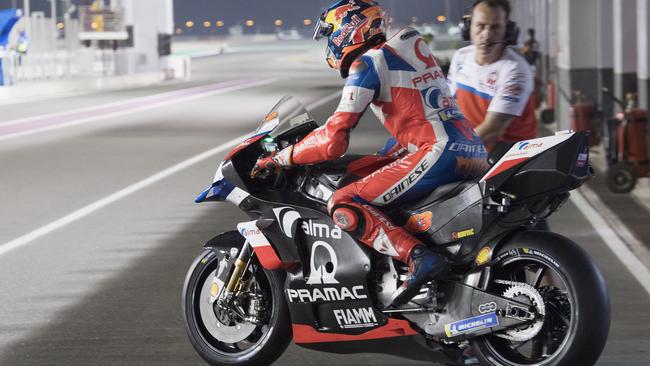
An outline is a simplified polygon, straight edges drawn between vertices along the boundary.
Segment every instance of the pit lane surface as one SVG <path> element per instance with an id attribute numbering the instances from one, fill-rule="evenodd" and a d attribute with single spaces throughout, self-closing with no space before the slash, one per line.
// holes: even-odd
<path id="1" fill-rule="evenodd" d="M 1 107 L 0 127 L 9 121 L 70 111 L 235 80 L 269 80 L 268 84 L 199 97 L 178 103 L 172 101 L 143 110 L 120 114 L 105 113 L 102 118 L 76 125 L 0 141 L 0 247 L 24 238 L 15 248 L 0 254 L 0 365 L 204 365 L 187 341 L 180 314 L 180 294 L 186 270 L 206 240 L 247 218 L 236 209 L 224 204 L 193 204 L 194 196 L 211 181 L 215 168 L 227 152 L 218 153 L 128 195 L 62 223 L 61 218 L 181 162 L 229 142 L 250 131 L 283 94 L 292 94 L 311 105 L 339 90 L 341 82 L 326 66 L 318 52 L 287 52 L 234 54 L 194 60 L 194 82 L 177 82 L 154 87 L 49 100 Z M 609 341 L 598 365 L 646 365 L 650 362 L 649 295 L 611 252 L 581 212 L 570 202 L 549 220 L 552 228 L 585 246 L 606 276 L 612 303 L 612 324 Z M 370 363 L 377 365 L 425 365 L 384 355 L 334 355 L 310 351 L 291 345 L 277 365 L 355 365 Z M 373 117 L 365 117 L 353 135 L 352 145 L 358 151 L 370 152 L 381 144 L 385 135 Z M 314 117 L 322 122 L 335 107 L 335 99 L 315 109 Z M 32 237 L 23 236 L 56 221 L 61 226 Z"/>

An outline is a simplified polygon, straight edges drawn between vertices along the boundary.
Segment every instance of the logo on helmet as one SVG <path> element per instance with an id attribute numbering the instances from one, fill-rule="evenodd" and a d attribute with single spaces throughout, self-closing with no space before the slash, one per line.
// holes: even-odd
<path id="1" fill-rule="evenodd" d="M 337 20 L 340 20 L 344 18 L 348 15 L 348 13 L 352 11 L 358 10 L 362 7 L 352 4 L 354 3 L 349 3 L 349 4 L 339 7 L 335 10 L 335 14 L 334 15 Z"/>
<path id="2" fill-rule="evenodd" d="M 353 32 L 356 27 L 363 23 L 363 20 L 356 15 L 353 15 L 350 22 L 343 25 L 339 35 L 331 41 L 339 48 L 347 38 L 350 33 Z"/>

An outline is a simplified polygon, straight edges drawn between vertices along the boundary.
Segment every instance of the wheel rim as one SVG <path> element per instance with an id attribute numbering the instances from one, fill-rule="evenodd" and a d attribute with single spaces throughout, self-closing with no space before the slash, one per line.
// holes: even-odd
<path id="1" fill-rule="evenodd" d="M 616 186 L 620 189 L 627 189 L 631 184 L 634 178 L 631 172 L 624 170 L 620 170 L 616 173 L 615 178 L 615 182 Z"/>
<path id="2" fill-rule="evenodd" d="M 550 263 L 540 258 L 520 256 L 505 262 L 494 271 L 494 278 L 529 284 L 539 292 L 542 296 L 546 310 L 542 327 L 538 334 L 530 339 L 522 342 L 518 342 L 491 335 L 484 338 L 485 344 L 492 354 L 500 358 L 502 363 L 508 363 L 514 365 L 543 365 L 552 362 L 565 348 L 571 337 L 575 324 L 576 311 L 575 297 L 564 275 L 560 272 Z M 492 284 L 490 291 L 499 291 L 504 286 Z"/>
<path id="3" fill-rule="evenodd" d="M 208 301 L 210 294 L 211 280 L 218 262 L 214 261 L 214 265 L 202 273 L 198 280 L 192 297 L 195 320 L 202 341 L 215 352 L 229 357 L 243 357 L 258 350 L 268 341 L 275 315 L 273 305 L 269 279 L 265 272 L 256 264 L 251 264 L 249 268 L 248 273 L 264 296 L 267 313 L 261 325 L 255 325 L 244 321 L 234 325 L 226 325 L 218 320 Z M 222 335 L 244 339 L 234 342 L 223 341 Z M 217 327 L 217 322 L 222 325 Z"/>

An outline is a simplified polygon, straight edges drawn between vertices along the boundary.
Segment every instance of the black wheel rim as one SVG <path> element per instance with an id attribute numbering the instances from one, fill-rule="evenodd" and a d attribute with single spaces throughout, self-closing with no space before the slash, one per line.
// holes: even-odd
<path id="1" fill-rule="evenodd" d="M 570 339 L 576 323 L 571 321 L 576 317 L 575 297 L 564 274 L 557 270 L 555 266 L 542 258 L 520 256 L 503 263 L 499 266 L 494 268 L 493 278 L 511 281 L 526 283 L 534 287 L 542 296 L 546 310 L 543 326 L 537 335 L 527 341 L 519 342 L 501 338 L 495 335 L 485 336 L 484 341 L 486 346 L 502 363 L 514 365 L 532 365 L 547 364 L 553 361 L 565 348 Z M 492 283 L 490 290 L 500 294 L 504 286 Z"/>
<path id="2" fill-rule="evenodd" d="M 206 288 L 205 283 L 211 279 L 219 262 L 215 260 L 200 275 L 193 290 L 192 303 L 192 307 L 196 325 L 203 343 L 209 346 L 214 352 L 222 355 L 228 357 L 238 358 L 245 357 L 259 349 L 268 341 L 268 337 L 271 331 L 275 315 L 274 311 L 270 284 L 270 280 L 267 275 L 257 263 L 251 263 L 249 269 L 249 274 L 253 274 L 254 278 L 262 292 L 264 296 L 268 314 L 263 324 L 256 327 L 254 331 L 244 340 L 239 342 L 233 343 L 224 342 L 216 338 L 212 334 L 205 325 L 205 321 L 201 315 L 200 304 L 202 293 Z"/>

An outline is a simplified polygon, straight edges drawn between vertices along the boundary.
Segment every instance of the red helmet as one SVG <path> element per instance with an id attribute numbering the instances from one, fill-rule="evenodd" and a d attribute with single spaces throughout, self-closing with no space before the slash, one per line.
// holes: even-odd
<path id="1" fill-rule="evenodd" d="M 328 37 L 327 54 L 326 60 L 331 67 L 339 70 L 343 79 L 348 76 L 350 67 L 353 61 L 368 50 L 386 41 L 384 21 L 384 10 L 373 0 L 339 0 L 330 6 L 321 16 L 314 32 L 314 39 Z"/>

